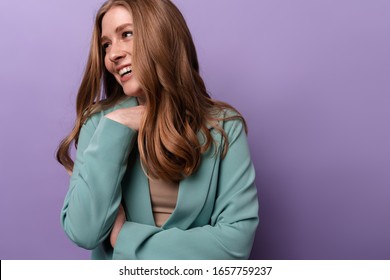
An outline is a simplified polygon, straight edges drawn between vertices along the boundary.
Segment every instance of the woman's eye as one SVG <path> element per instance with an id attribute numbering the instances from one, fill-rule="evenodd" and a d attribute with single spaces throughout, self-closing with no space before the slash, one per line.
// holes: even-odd
<path id="1" fill-rule="evenodd" d="M 103 51 L 104 50 L 105 50 L 109 47 L 109 43 L 106 43 L 102 44 Z"/>
<path id="2" fill-rule="evenodd" d="M 122 35 L 124 38 L 129 37 L 130 37 L 134 34 L 133 33 L 132 31 L 127 31 L 122 34 Z"/>

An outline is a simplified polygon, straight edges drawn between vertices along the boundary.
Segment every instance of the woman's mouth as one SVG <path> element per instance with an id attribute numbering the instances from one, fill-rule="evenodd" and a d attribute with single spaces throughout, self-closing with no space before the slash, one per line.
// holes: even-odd
<path id="1" fill-rule="evenodd" d="M 130 66 L 126 66 L 128 67 L 125 67 L 120 70 L 118 71 L 120 72 L 118 72 L 121 77 L 122 77 L 128 74 L 132 73 L 132 68 Z"/>

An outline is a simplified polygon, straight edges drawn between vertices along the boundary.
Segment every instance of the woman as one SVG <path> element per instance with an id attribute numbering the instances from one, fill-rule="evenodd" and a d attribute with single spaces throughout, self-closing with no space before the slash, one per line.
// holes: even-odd
<path id="1" fill-rule="evenodd" d="M 254 170 L 249 153 L 245 130 L 245 123 L 241 115 L 229 105 L 211 99 L 200 76 L 196 52 L 189 30 L 179 10 L 168 0 L 110 0 L 103 4 L 97 14 L 87 66 L 77 97 L 77 117 L 73 131 L 62 141 L 56 156 L 71 175 L 70 185 L 61 214 L 62 225 L 69 238 L 79 246 L 92 250 L 92 259 L 245 259 L 249 257 L 258 222 L 258 206 L 256 188 L 254 184 Z M 77 146 L 77 152 L 74 164 L 69 155 L 69 149 L 72 142 Z"/>

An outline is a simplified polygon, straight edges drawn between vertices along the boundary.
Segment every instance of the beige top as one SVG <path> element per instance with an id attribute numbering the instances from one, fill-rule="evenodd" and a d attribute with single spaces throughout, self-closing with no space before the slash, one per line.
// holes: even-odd
<path id="1" fill-rule="evenodd" d="M 149 179 L 149 184 L 153 214 L 156 226 L 161 227 L 169 217 L 172 213 L 176 206 L 177 198 L 178 194 L 179 184 L 177 183 L 154 179 Z"/>

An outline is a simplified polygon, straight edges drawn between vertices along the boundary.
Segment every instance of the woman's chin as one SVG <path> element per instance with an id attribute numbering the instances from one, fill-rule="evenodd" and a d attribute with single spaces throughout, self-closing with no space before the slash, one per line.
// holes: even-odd
<path id="1" fill-rule="evenodd" d="M 141 92 L 140 91 L 136 92 L 132 91 L 124 91 L 124 94 L 129 97 L 133 97 L 137 98 L 139 104 L 141 105 L 145 103 L 146 99 L 145 95 Z"/>

